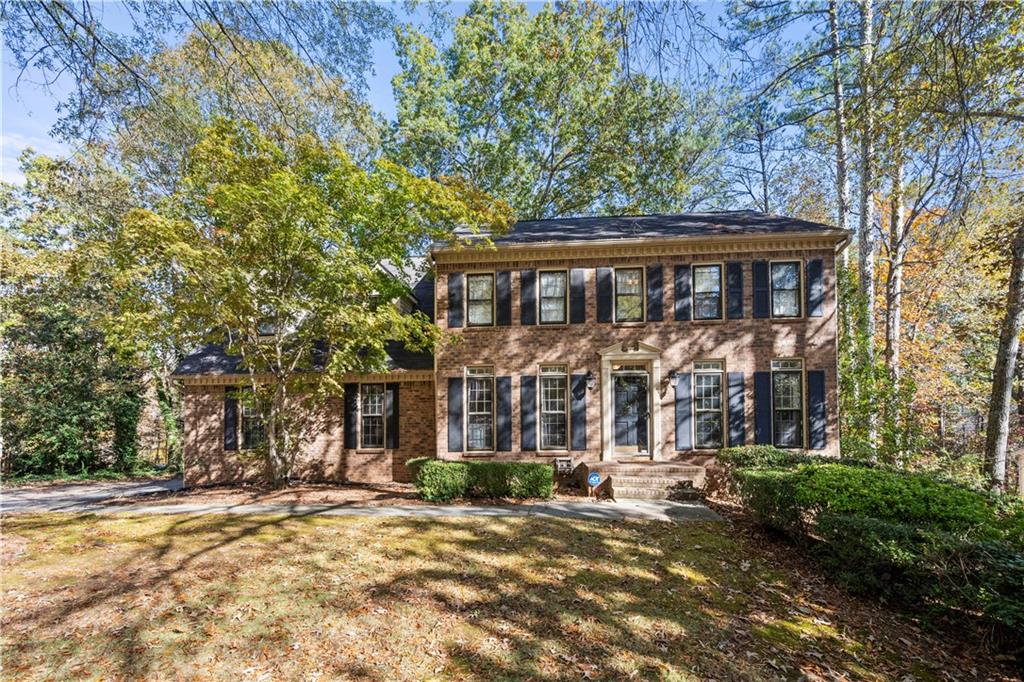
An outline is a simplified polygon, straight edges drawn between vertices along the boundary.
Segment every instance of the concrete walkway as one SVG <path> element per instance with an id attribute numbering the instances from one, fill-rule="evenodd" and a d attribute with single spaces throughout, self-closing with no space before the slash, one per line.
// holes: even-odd
<path id="1" fill-rule="evenodd" d="M 183 487 L 181 477 L 171 479 L 116 482 L 106 482 L 46 485 L 6 489 L 0 489 L 0 513 L 20 513 L 66 511 L 78 512 L 89 506 L 106 500 L 177 491 Z"/>

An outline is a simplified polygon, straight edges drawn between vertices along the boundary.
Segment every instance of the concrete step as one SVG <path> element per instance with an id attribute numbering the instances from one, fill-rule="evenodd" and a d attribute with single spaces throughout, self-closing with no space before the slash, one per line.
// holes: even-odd
<path id="1" fill-rule="evenodd" d="M 678 477 L 630 476 L 614 474 L 609 477 L 613 486 L 620 486 L 634 488 L 645 487 L 658 488 L 693 487 L 693 482 L 696 477 Z"/>
<path id="2" fill-rule="evenodd" d="M 691 488 L 677 489 L 638 487 L 627 487 L 615 486 L 613 480 L 612 490 L 612 494 L 615 499 L 655 499 L 694 500 L 700 498 L 700 494 L 695 490 Z"/>
<path id="3" fill-rule="evenodd" d="M 685 477 L 703 475 L 706 467 L 689 465 L 652 463 L 644 464 L 599 463 L 597 464 L 586 464 L 588 471 L 595 471 L 605 475 L 646 476 L 668 478 L 680 476 Z"/>

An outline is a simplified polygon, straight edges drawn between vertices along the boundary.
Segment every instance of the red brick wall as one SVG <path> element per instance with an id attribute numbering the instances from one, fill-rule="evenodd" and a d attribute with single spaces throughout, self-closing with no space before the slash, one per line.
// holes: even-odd
<path id="1" fill-rule="evenodd" d="M 670 369 L 689 372 L 693 361 L 703 359 L 724 359 L 726 372 L 743 372 L 745 376 L 746 443 L 754 444 L 753 397 L 753 371 L 769 370 L 772 358 L 803 357 L 806 369 L 825 371 L 827 421 L 825 454 L 838 454 L 837 386 L 837 335 L 835 258 L 833 250 L 774 251 L 754 254 L 704 254 L 700 256 L 638 257 L 490 263 L 444 263 L 438 266 L 436 296 L 438 325 L 447 330 L 447 276 L 449 272 L 512 270 L 512 326 L 451 329 L 452 341 L 437 351 L 436 375 L 437 450 L 441 458 L 460 458 L 447 452 L 447 378 L 461 375 L 466 365 L 482 364 L 493 365 L 497 376 L 512 376 L 512 451 L 493 455 L 502 459 L 544 458 L 541 454 L 520 452 L 519 375 L 536 374 L 539 363 L 567 364 L 571 373 L 593 371 L 599 385 L 587 394 L 587 451 L 570 453 L 575 461 L 599 459 L 601 447 L 601 365 L 598 351 L 616 343 L 639 341 L 661 349 L 662 384 L 657 393 L 661 405 L 662 459 L 688 457 L 696 453 L 680 453 L 674 450 L 674 394 L 664 378 Z M 804 261 L 821 257 L 824 265 L 825 300 L 823 316 L 786 320 L 753 319 L 751 261 L 764 259 Z M 683 264 L 738 262 L 743 264 L 744 318 L 740 320 L 675 322 L 674 317 L 674 265 Z M 596 267 L 644 265 L 662 263 L 664 321 L 632 325 L 597 322 Z M 558 326 L 520 325 L 520 268 L 586 268 L 586 323 Z"/>

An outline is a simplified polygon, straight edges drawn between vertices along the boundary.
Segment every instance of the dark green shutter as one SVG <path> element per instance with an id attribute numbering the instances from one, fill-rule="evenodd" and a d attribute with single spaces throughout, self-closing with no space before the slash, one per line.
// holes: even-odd
<path id="1" fill-rule="evenodd" d="M 586 405 L 587 383 L 585 374 L 573 374 L 571 378 L 571 450 L 586 450 L 587 446 L 586 421 Z"/>
<path id="2" fill-rule="evenodd" d="M 358 383 L 346 383 L 344 386 L 344 406 L 345 410 L 344 419 L 344 447 L 347 449 L 355 449 L 358 447 L 357 440 L 357 431 L 359 388 Z"/>
<path id="3" fill-rule="evenodd" d="M 772 445 L 772 413 L 771 390 L 771 372 L 754 372 L 754 395 L 755 445 Z"/>
<path id="4" fill-rule="evenodd" d="M 536 304 L 536 271 L 532 269 L 527 269 L 520 272 L 520 284 L 521 324 L 525 326 L 536 324 L 537 305 Z"/>
<path id="5" fill-rule="evenodd" d="M 647 321 L 663 321 L 663 270 L 660 264 L 647 266 Z"/>
<path id="6" fill-rule="evenodd" d="M 806 299 L 807 315 L 813 317 L 821 317 L 823 314 L 824 292 L 823 261 L 820 259 L 812 259 L 807 262 L 806 267 Z"/>
<path id="7" fill-rule="evenodd" d="M 738 262 L 729 262 L 726 267 L 727 281 L 727 315 L 729 319 L 742 319 L 744 315 L 743 304 L 743 276 L 742 263 Z"/>
<path id="8" fill-rule="evenodd" d="M 728 404 L 729 426 L 729 446 L 733 447 L 745 445 L 745 397 L 744 374 L 740 372 L 733 373 L 728 374 Z"/>
<path id="9" fill-rule="evenodd" d="M 574 268 L 570 270 L 570 290 L 569 294 L 570 306 L 570 322 L 574 324 L 586 323 L 586 303 L 585 280 L 585 269 L 579 268 Z"/>
<path id="10" fill-rule="evenodd" d="M 808 370 L 806 374 L 808 403 L 808 444 L 810 449 L 821 450 L 826 447 L 826 409 L 825 386 L 825 372 L 820 370 Z"/>
<path id="11" fill-rule="evenodd" d="M 769 271 L 768 261 L 753 261 L 752 266 L 753 292 L 753 318 L 769 318 L 771 313 L 770 302 Z"/>
<path id="12" fill-rule="evenodd" d="M 520 380 L 521 384 L 520 410 L 521 414 L 521 450 L 526 451 L 533 451 L 537 450 L 536 433 L 536 387 L 537 377 L 530 375 L 523 375 Z"/>
<path id="13" fill-rule="evenodd" d="M 612 322 L 613 316 L 613 268 L 597 268 L 596 274 L 597 278 L 597 321 L 605 323 Z"/>
<path id="14" fill-rule="evenodd" d="M 675 450 L 681 451 L 693 449 L 692 440 L 692 375 L 688 373 L 679 373 L 675 389 Z"/>
<path id="15" fill-rule="evenodd" d="M 387 422 L 385 433 L 386 437 L 385 446 L 389 449 L 396 449 L 400 447 L 399 442 L 399 383 L 389 383 L 385 385 L 385 417 Z"/>
<path id="16" fill-rule="evenodd" d="M 689 265 L 676 265 L 674 271 L 674 317 L 676 321 L 689 321 L 691 318 L 691 309 L 692 305 L 691 296 L 691 278 Z"/>
<path id="17" fill-rule="evenodd" d="M 511 275 L 510 271 L 498 271 L 495 278 L 496 294 L 496 324 L 499 326 L 507 326 L 511 325 L 512 310 L 511 289 Z"/>
<path id="18" fill-rule="evenodd" d="M 463 377 L 450 377 L 448 381 L 447 396 L 447 410 L 448 421 L 447 425 L 448 435 L 448 452 L 463 452 Z"/>
<path id="19" fill-rule="evenodd" d="M 496 451 L 512 451 L 512 440 L 511 436 L 512 420 L 511 376 L 497 376 L 495 380 L 496 393 L 495 416 L 497 434 L 496 435 Z"/>
<path id="20" fill-rule="evenodd" d="M 228 387 L 225 391 L 224 405 L 223 434 L 223 445 L 225 451 L 234 451 L 238 449 L 238 401 L 235 393 L 235 389 Z"/>
<path id="21" fill-rule="evenodd" d="M 459 272 L 448 274 L 448 324 L 449 328 L 458 328 L 463 326 L 463 316 L 464 304 L 463 300 L 464 292 L 464 273 Z"/>

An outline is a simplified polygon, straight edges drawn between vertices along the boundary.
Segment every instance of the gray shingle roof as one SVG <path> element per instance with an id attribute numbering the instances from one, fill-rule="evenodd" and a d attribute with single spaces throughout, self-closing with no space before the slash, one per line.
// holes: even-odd
<path id="1" fill-rule="evenodd" d="M 195 375 L 218 375 L 242 373 L 240 357 L 227 354 L 223 345 L 210 343 L 205 345 L 183 358 L 172 374 L 180 376 Z M 433 355 L 428 352 L 415 352 L 408 349 L 401 343 L 396 341 L 388 341 L 385 349 L 388 356 L 388 370 L 414 370 L 433 369 Z"/>
<path id="2" fill-rule="evenodd" d="M 512 245 L 534 243 L 572 241 L 595 241 L 629 239 L 819 233 L 825 232 L 843 236 L 849 233 L 827 224 L 751 211 L 721 211 L 666 215 L 585 217 L 522 221 L 513 225 L 507 234 L 493 237 L 492 241 L 497 245 Z"/>

